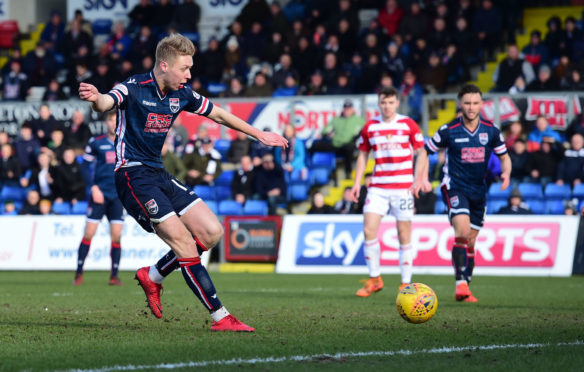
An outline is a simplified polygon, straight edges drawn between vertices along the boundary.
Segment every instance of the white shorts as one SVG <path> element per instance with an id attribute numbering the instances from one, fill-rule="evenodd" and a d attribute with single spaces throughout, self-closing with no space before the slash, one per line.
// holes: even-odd
<path id="1" fill-rule="evenodd" d="M 387 215 L 391 215 L 400 221 L 411 221 L 414 214 L 414 198 L 408 189 L 391 189 L 369 188 L 367 194 L 363 212 L 366 213 L 375 213 L 383 216 Z"/>

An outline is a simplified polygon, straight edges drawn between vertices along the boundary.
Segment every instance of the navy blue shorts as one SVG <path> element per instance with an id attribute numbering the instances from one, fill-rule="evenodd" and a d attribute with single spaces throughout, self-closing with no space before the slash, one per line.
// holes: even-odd
<path id="1" fill-rule="evenodd" d="M 115 173 L 116 188 L 121 201 L 127 212 L 148 232 L 154 232 L 153 224 L 159 223 L 174 215 L 182 215 L 201 200 L 196 194 L 162 168 L 154 168 L 141 165 L 118 169 Z"/>
<path id="2" fill-rule="evenodd" d="M 482 194 L 480 198 L 471 198 L 460 191 L 453 189 L 447 190 L 445 186 L 441 186 L 443 200 L 448 207 L 448 212 L 450 220 L 457 215 L 464 214 L 469 215 L 471 227 L 476 230 L 480 230 L 483 226 L 486 209 L 486 196 Z"/>
<path id="3" fill-rule="evenodd" d="M 96 223 L 100 223 L 100 222 L 104 215 L 105 215 L 110 223 L 123 223 L 124 218 L 123 213 L 124 208 L 121 202 L 117 197 L 113 198 L 109 198 L 105 197 L 103 204 L 96 204 L 91 197 L 88 204 L 87 215 L 87 221 Z"/>

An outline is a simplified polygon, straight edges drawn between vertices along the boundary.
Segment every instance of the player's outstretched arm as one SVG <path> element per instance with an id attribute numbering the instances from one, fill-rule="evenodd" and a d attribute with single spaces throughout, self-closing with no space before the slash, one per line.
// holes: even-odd
<path id="1" fill-rule="evenodd" d="M 428 192 L 432 190 L 432 187 L 428 180 L 428 176 L 429 162 L 428 155 L 425 149 L 421 147 L 416 153 L 416 158 L 414 174 L 414 182 L 410 189 L 413 195 L 418 199 L 420 190 L 424 192 Z"/>
<path id="2" fill-rule="evenodd" d="M 512 164 L 510 158 L 510 156 L 506 153 L 500 156 L 499 156 L 501 164 L 501 177 L 502 183 L 500 189 L 501 190 L 506 190 L 510 183 L 510 176 L 512 168 Z"/>
<path id="3" fill-rule="evenodd" d="M 94 111 L 99 112 L 103 112 L 108 111 L 112 109 L 114 105 L 114 101 L 112 97 L 106 94 L 100 94 L 95 86 L 85 83 L 80 83 L 79 92 L 79 97 L 83 100 L 92 103 L 92 107 Z"/>
<path id="4" fill-rule="evenodd" d="M 221 108 L 217 106 L 214 106 L 211 112 L 208 116 L 210 119 L 218 123 L 247 134 L 255 138 L 264 144 L 269 146 L 280 147 L 284 148 L 288 146 L 288 141 L 280 135 L 276 133 L 262 131 L 252 126 L 243 120 Z"/>
<path id="5" fill-rule="evenodd" d="M 368 153 L 363 151 L 359 151 L 359 154 L 356 161 L 355 172 L 355 177 L 354 184 L 351 190 L 351 194 L 353 201 L 357 203 L 360 195 L 361 186 L 360 183 L 365 171 L 368 157 Z"/>

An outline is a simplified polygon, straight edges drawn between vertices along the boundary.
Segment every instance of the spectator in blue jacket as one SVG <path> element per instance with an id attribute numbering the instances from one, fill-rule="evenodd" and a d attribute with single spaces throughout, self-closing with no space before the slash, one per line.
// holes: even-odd
<path id="1" fill-rule="evenodd" d="M 423 88 L 416 80 L 416 76 L 412 70 L 406 70 L 404 74 L 402 83 L 400 87 L 400 92 L 403 98 L 405 106 L 407 107 L 407 111 L 406 115 L 413 119 L 414 121 L 418 122 L 421 120 Z"/>
<path id="2" fill-rule="evenodd" d="M 306 151 L 304 142 L 297 138 L 295 128 L 292 124 L 287 124 L 284 129 L 283 135 L 288 141 L 289 146 L 283 150 L 279 147 L 275 149 L 275 159 L 276 163 L 281 165 L 284 170 L 290 173 L 294 171 L 300 171 L 302 179 L 306 179 L 307 175 L 307 169 L 305 159 L 305 153 Z"/>
<path id="3" fill-rule="evenodd" d="M 532 152 L 539 150 L 544 137 L 548 137 L 553 139 L 557 143 L 562 143 L 564 140 L 561 134 L 549 127 L 549 123 L 546 117 L 540 114 L 536 120 L 535 127 L 532 131 L 527 137 L 528 147 L 528 151 Z"/>

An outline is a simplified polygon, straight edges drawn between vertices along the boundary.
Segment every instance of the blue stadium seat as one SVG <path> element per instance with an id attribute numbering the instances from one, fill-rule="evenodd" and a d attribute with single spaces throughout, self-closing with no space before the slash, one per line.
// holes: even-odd
<path id="1" fill-rule="evenodd" d="M 220 153 L 222 157 L 222 161 L 226 161 L 227 153 L 231 145 L 231 141 L 226 139 L 217 139 L 214 144 L 214 148 Z"/>
<path id="2" fill-rule="evenodd" d="M 218 205 L 218 214 L 223 215 L 242 215 L 243 213 L 243 209 L 241 204 L 236 201 L 232 200 L 221 200 Z"/>
<path id="3" fill-rule="evenodd" d="M 559 215 L 563 215 L 564 213 L 564 204 L 563 200 L 556 199 L 554 200 L 547 200 L 545 203 L 545 207 L 547 215 L 548 214 Z"/>
<path id="4" fill-rule="evenodd" d="M 55 214 L 66 215 L 70 214 L 71 212 L 71 204 L 68 202 L 54 202 L 52 206 L 52 210 Z"/>
<path id="5" fill-rule="evenodd" d="M 310 168 L 312 169 L 322 167 L 332 170 L 336 167 L 336 161 L 335 154 L 331 152 L 315 152 L 312 156 L 311 160 L 311 164 Z"/>
<path id="6" fill-rule="evenodd" d="M 436 214 L 443 214 L 447 213 L 447 207 L 445 203 L 441 200 L 437 200 L 435 203 L 434 212 Z"/>
<path id="7" fill-rule="evenodd" d="M 327 184 L 330 180 L 330 176 L 331 172 L 328 168 L 322 168 L 318 167 L 320 168 L 315 168 L 311 170 L 311 183 L 319 186 Z"/>
<path id="8" fill-rule="evenodd" d="M 489 200 L 487 203 L 487 214 L 496 214 L 501 208 L 506 206 L 509 202 L 506 200 L 500 199 L 497 199 L 493 200 Z"/>
<path id="9" fill-rule="evenodd" d="M 82 215 L 86 214 L 88 206 L 88 202 L 86 201 L 78 201 L 77 203 L 73 205 L 71 209 L 71 213 L 77 215 Z"/>
<path id="10" fill-rule="evenodd" d="M 218 212 L 218 207 L 216 202 L 211 200 L 209 201 L 205 201 L 205 203 L 211 211 L 215 214 L 219 213 Z"/>
<path id="11" fill-rule="evenodd" d="M 538 183 L 520 183 L 518 188 L 521 193 L 523 200 L 531 199 L 532 200 L 543 199 L 543 194 L 542 185 Z"/>
<path id="12" fill-rule="evenodd" d="M 525 202 L 529 207 L 534 214 L 545 214 L 546 212 L 546 206 L 544 201 L 536 199 L 533 199 L 529 200 L 525 200 Z"/>
<path id="13" fill-rule="evenodd" d="M 243 214 L 246 215 L 255 215 L 264 216 L 268 215 L 268 205 L 267 201 L 261 200 L 249 200 L 245 202 L 243 209 Z"/>
<path id="14" fill-rule="evenodd" d="M 232 199 L 232 194 L 231 187 L 229 186 L 215 186 L 215 199 L 218 201 Z"/>
<path id="15" fill-rule="evenodd" d="M 490 185 L 488 192 L 488 199 L 491 200 L 508 200 L 510 196 L 511 192 L 511 187 L 508 187 L 504 190 L 500 190 L 501 184 L 502 183 L 494 183 Z"/>
<path id="16" fill-rule="evenodd" d="M 551 183 L 546 186 L 544 193 L 546 200 L 562 200 L 570 198 L 571 189 L 569 185 L 558 185 Z"/>
<path id="17" fill-rule="evenodd" d="M 290 194 L 290 199 L 295 202 L 304 201 L 308 200 L 308 196 L 309 186 L 303 183 L 298 183 L 296 184 L 292 184 L 288 187 Z"/>
<path id="18" fill-rule="evenodd" d="M 224 186 L 230 186 L 234 177 L 235 173 L 235 170 L 225 170 L 227 171 L 222 171 L 218 178 L 215 181 L 215 185 Z"/>
<path id="19" fill-rule="evenodd" d="M 207 200 L 216 200 L 215 193 L 215 191 L 213 187 L 205 185 L 195 185 L 193 189 L 194 192 L 201 198 L 206 201 Z"/>
<path id="20" fill-rule="evenodd" d="M 309 170 L 307 170 L 307 175 L 306 179 L 302 179 L 302 171 L 297 169 L 294 169 L 289 175 L 289 182 L 300 183 L 304 182 L 308 183 L 311 182 L 312 172 Z"/>
<path id="21" fill-rule="evenodd" d="M 111 19 L 95 19 L 92 23 L 92 28 L 94 35 L 109 35 L 112 31 L 112 29 L 113 23 Z"/>
<path id="22" fill-rule="evenodd" d="M 584 200 L 584 183 L 576 185 L 575 185 L 572 191 L 572 196 L 573 198 L 577 198 L 580 201 Z"/>
<path id="23" fill-rule="evenodd" d="M 24 200 L 26 196 L 24 192 L 24 189 L 19 186 L 5 185 L 2 188 L 0 195 L 0 200 L 3 201 L 7 200 L 18 201 L 22 201 Z"/>

